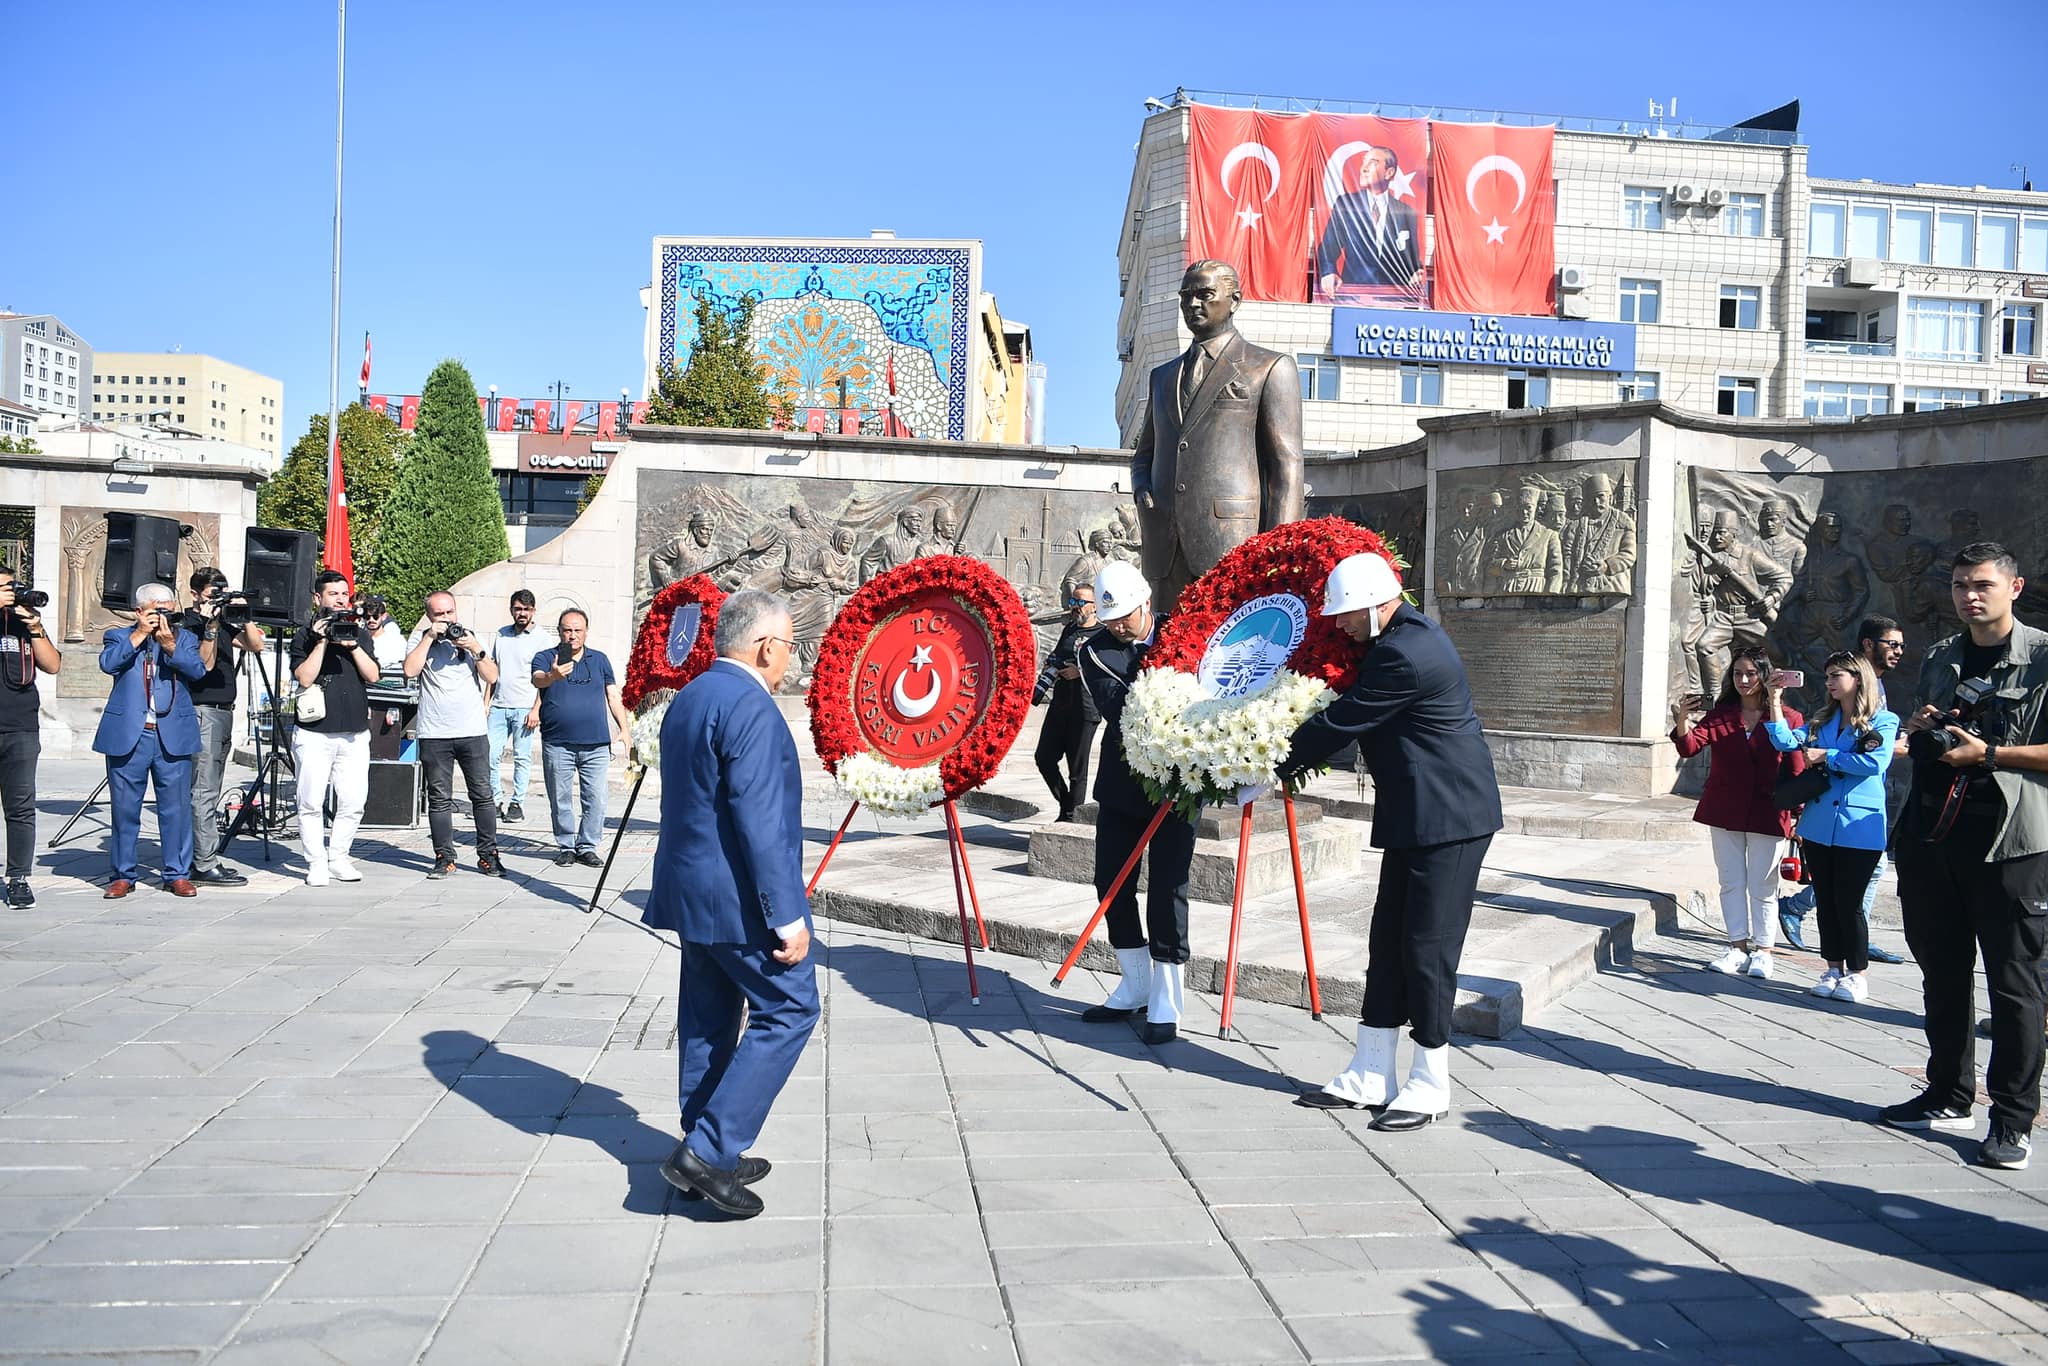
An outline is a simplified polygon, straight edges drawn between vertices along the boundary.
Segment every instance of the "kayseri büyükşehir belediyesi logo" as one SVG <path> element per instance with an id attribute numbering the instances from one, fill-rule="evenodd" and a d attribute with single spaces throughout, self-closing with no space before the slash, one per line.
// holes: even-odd
<path id="1" fill-rule="evenodd" d="M 1298 596 L 1283 593 L 1260 596 L 1241 605 L 1217 628 L 1206 645 L 1198 670 L 1198 680 L 1206 693 L 1216 697 L 1238 697 L 1250 693 L 1268 681 L 1286 663 L 1305 635 L 1308 614 L 1304 602 Z"/>

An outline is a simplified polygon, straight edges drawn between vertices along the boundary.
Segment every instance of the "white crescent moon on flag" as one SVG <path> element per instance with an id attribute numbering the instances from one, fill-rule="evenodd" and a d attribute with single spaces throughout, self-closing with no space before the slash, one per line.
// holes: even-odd
<path id="1" fill-rule="evenodd" d="M 942 684 L 937 669 L 933 669 L 929 688 L 922 698 L 912 698 L 906 693 L 904 685 L 908 670 L 900 670 L 892 688 L 892 700 L 897 711 L 907 719 L 915 720 L 924 716 L 933 709 L 940 695 Z"/>
<path id="2" fill-rule="evenodd" d="M 1326 162 L 1323 175 L 1324 204 L 1334 204 L 1344 192 L 1342 175 L 1345 163 L 1351 158 L 1369 151 L 1375 144 L 1365 141 L 1353 141 L 1341 145 L 1334 150 Z"/>
<path id="3" fill-rule="evenodd" d="M 1467 174 L 1466 187 L 1468 203 L 1476 210 L 1476 202 L 1473 197 L 1477 182 L 1484 175 L 1494 170 L 1508 174 L 1517 187 L 1517 197 L 1510 214 L 1518 211 L 1526 197 L 1527 185 L 1524 170 L 1513 160 L 1501 154 L 1490 154 L 1479 159 Z"/>
<path id="4" fill-rule="evenodd" d="M 1233 203 L 1238 199 L 1231 185 L 1231 174 L 1238 164 L 1248 158 L 1256 157 L 1266 165 L 1270 173 L 1269 185 L 1262 199 L 1269 200 L 1276 191 L 1281 174 L 1281 167 L 1277 155 L 1262 143 L 1253 141 L 1238 144 L 1226 155 L 1219 169 L 1219 182 Z"/>

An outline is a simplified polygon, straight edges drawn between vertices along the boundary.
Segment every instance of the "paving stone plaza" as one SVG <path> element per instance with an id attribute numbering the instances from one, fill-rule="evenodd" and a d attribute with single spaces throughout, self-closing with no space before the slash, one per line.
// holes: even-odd
<path id="1" fill-rule="evenodd" d="M 762 1218 L 728 1223 L 674 1194 L 657 1169 L 675 1141 L 675 949 L 636 925 L 655 833 L 644 793 L 600 915 L 582 913 L 595 870 L 552 868 L 541 825 L 513 828 L 507 881 L 463 873 L 429 885 L 424 830 L 365 836 L 360 886 L 304 887 L 294 849 L 265 872 L 252 844 L 236 847 L 251 886 L 180 901 L 158 890 L 107 903 L 98 817 L 38 865 L 39 903 L 0 924 L 0 1362 L 296 1363 L 1229 1363 L 1389 1361 L 2009 1362 L 2048 1358 L 2048 1172 L 1992 1172 L 1967 1164 L 1979 1134 L 1908 1137 L 1871 1124 L 1874 1108 L 1912 1092 L 1921 1060 L 1914 970 L 1882 968 L 1862 1009 L 1807 997 L 1818 962 L 1792 953 L 1772 983 L 1712 975 L 1715 928 L 1682 911 L 1635 935 L 1631 955 L 1533 1005 L 1505 1039 L 1459 1038 L 1452 1121 L 1414 1135 L 1368 1133 L 1363 1115 L 1291 1107 L 1297 1080 L 1324 1081 L 1350 1056 L 1350 1019 L 1241 998 L 1235 1038 L 1216 1039 L 1216 998 L 1192 994 L 1181 1041 L 1148 1049 L 1125 1027 L 1079 1023 L 1102 989 L 1085 971 L 1055 993 L 1045 961 L 997 953 L 979 958 L 982 1005 L 970 1006 L 959 946 L 848 923 L 820 925 L 825 1019 L 754 1152 L 773 1161 Z M 1630 867 L 1579 855 L 1588 883 L 1550 878 L 1562 903 L 1706 877 L 1705 845 Z M 869 829 L 858 878 L 870 891 L 891 848 L 909 865 L 945 857 L 937 826 Z M 96 781 L 90 762 L 45 765 L 43 842 Z M 1040 818 L 971 821 L 977 850 L 999 851 Z M 814 863 L 840 812 L 806 806 Z M 982 893 L 1001 947 L 1001 872 L 990 872 Z M 1217 908 L 1197 908 L 1197 947 L 1213 951 Z"/>

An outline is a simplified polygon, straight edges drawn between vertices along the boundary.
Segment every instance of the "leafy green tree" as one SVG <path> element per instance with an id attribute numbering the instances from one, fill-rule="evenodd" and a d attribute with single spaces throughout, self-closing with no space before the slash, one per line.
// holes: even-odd
<path id="1" fill-rule="evenodd" d="M 484 426 L 473 378 L 460 362 L 450 359 L 437 365 L 424 385 L 411 448 L 401 466 L 384 516 L 373 586 L 387 598 L 393 617 L 407 630 L 423 614 L 425 598 L 485 566 L 510 557 L 496 477 L 491 470 Z"/>
<path id="2" fill-rule="evenodd" d="M 756 302 L 743 296 L 736 321 L 706 297 L 696 299 L 694 311 L 698 334 L 687 368 L 680 369 L 671 363 L 660 366 L 646 421 L 654 424 L 732 429 L 766 429 L 778 421 L 787 426 L 794 406 L 776 389 L 754 351 L 750 333 Z"/>
<path id="3" fill-rule="evenodd" d="M 12 435 L 0 435 L 0 453 L 15 454 L 39 454 L 40 449 L 33 437 L 25 436 L 17 438 Z"/>
<path id="4" fill-rule="evenodd" d="M 340 438 L 353 558 L 360 579 L 374 567 L 382 516 L 410 439 L 394 420 L 354 403 L 339 414 Z M 277 472 L 259 489 L 258 524 L 325 533 L 327 501 L 327 415 L 319 412 L 310 420 L 308 432 L 293 445 Z"/>

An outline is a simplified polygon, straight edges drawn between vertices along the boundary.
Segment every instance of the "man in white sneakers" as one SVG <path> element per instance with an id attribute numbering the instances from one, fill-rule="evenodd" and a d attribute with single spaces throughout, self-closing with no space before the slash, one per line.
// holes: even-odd
<path id="1" fill-rule="evenodd" d="M 293 677 L 301 688 L 293 745 L 298 815 L 309 886 L 326 886 L 331 879 L 353 883 L 361 878 L 348 856 L 366 804 L 369 766 L 369 722 L 365 684 L 378 680 L 379 670 L 365 623 L 351 618 L 348 581 L 339 571 L 325 570 L 315 577 L 315 614 L 293 637 L 289 653 Z M 330 787 L 336 800 L 332 828 L 328 830 L 322 810 Z"/>

